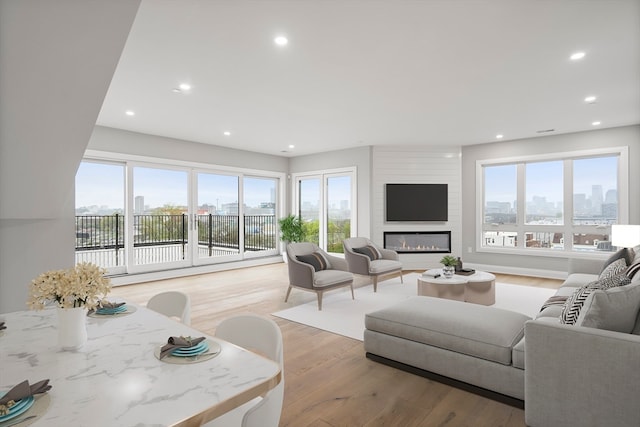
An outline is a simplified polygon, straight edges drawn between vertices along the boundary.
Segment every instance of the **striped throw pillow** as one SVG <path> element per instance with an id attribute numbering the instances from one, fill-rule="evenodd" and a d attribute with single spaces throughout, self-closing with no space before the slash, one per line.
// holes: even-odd
<path id="1" fill-rule="evenodd" d="M 563 307 L 560 319 L 560 323 L 565 324 L 575 324 L 579 316 L 580 311 L 589 295 L 596 290 L 603 290 L 619 286 L 623 286 L 632 282 L 625 274 L 620 274 L 618 275 L 592 282 L 578 289 L 568 298 Z"/>

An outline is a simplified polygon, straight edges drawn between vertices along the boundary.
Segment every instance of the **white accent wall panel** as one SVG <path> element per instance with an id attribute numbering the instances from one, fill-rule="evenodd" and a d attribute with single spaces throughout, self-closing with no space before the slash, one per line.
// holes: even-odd
<path id="1" fill-rule="evenodd" d="M 402 147 L 374 146 L 373 150 L 371 174 L 371 218 L 372 234 L 370 238 L 375 242 L 383 246 L 383 233 L 391 231 L 451 231 L 451 251 L 454 256 L 462 256 L 461 219 L 461 170 L 460 147 L 416 147 L 412 146 Z M 448 221 L 444 222 L 385 222 L 385 187 L 386 183 L 422 183 L 426 184 L 437 183 L 448 184 Z M 438 262 L 444 254 L 440 253 L 404 254 L 400 254 L 404 269 L 417 270 L 442 267 Z"/>

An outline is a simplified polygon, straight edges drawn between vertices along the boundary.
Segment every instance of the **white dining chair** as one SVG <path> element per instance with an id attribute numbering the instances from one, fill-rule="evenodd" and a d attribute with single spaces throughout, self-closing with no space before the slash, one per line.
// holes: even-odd
<path id="1" fill-rule="evenodd" d="M 281 380 L 278 385 L 271 390 L 264 396 L 256 398 L 225 414 L 204 425 L 208 427 L 278 427 L 282 410 L 284 393 L 284 380 L 283 343 L 281 331 L 274 321 L 266 317 L 251 313 L 246 313 L 233 316 L 222 321 L 216 330 L 215 336 L 244 348 L 258 353 L 278 363 L 281 369 Z"/>
<path id="2" fill-rule="evenodd" d="M 190 303 L 190 299 L 188 295 L 182 292 L 176 291 L 167 291 L 155 295 L 147 302 L 147 308 L 170 317 L 175 317 L 179 318 L 181 322 L 187 325 L 190 325 L 190 314 L 191 310 Z"/>

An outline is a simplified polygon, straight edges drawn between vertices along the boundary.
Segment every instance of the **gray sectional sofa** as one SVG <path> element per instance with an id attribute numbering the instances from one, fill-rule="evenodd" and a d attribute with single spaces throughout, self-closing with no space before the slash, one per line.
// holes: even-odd
<path id="1" fill-rule="evenodd" d="M 524 408 L 527 425 L 534 427 L 574 426 L 640 426 L 640 406 L 638 402 L 640 381 L 640 271 L 640 247 L 634 251 L 619 251 L 604 263 L 571 261 L 569 276 L 546 306 L 534 320 L 525 315 L 496 308 L 437 298 L 416 296 L 391 307 L 367 314 L 365 320 L 364 346 L 368 358 L 454 384 Z"/>

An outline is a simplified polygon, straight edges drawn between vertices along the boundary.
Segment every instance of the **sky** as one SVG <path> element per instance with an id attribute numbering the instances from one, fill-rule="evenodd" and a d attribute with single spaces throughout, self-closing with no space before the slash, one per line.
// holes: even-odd
<path id="1" fill-rule="evenodd" d="M 93 206 L 106 206 L 110 208 L 124 208 L 124 166 L 89 162 L 82 162 L 76 174 L 76 207 Z M 152 208 L 167 205 L 187 206 L 188 200 L 188 171 L 135 167 L 133 175 L 134 183 L 134 196 L 144 196 L 144 204 Z M 225 203 L 233 203 L 238 201 L 238 176 L 221 175 L 210 173 L 198 173 L 198 204 L 221 205 Z M 254 207 L 263 202 L 270 202 L 277 185 L 277 180 L 269 178 L 244 177 L 244 200 L 247 205 Z"/>
<path id="2" fill-rule="evenodd" d="M 83 161 L 76 174 L 76 207 L 101 206 L 118 209 L 124 209 L 125 169 L 123 165 L 99 163 Z M 144 204 L 152 208 L 168 205 L 186 206 L 188 202 L 188 184 L 189 172 L 183 170 L 134 167 L 133 177 L 134 183 L 134 196 L 144 196 Z M 227 203 L 234 203 L 238 201 L 238 192 L 239 180 L 238 176 L 199 172 L 197 176 L 198 188 L 198 206 L 205 204 L 221 206 Z M 277 179 L 269 178 L 245 176 L 243 192 L 245 204 L 254 208 L 265 202 L 276 202 L 272 198 L 277 193 Z M 347 176 L 329 177 L 329 205 L 339 206 L 342 200 L 351 200 L 351 178 Z M 308 200 L 314 203 L 319 199 L 320 183 L 319 178 L 305 180 L 303 200 Z"/>
<path id="3" fill-rule="evenodd" d="M 617 156 L 607 157 L 582 159 L 574 160 L 573 164 L 574 174 L 574 194 L 584 193 L 590 198 L 593 185 L 601 185 L 603 189 L 603 197 L 609 189 L 617 189 Z M 526 198 L 529 202 L 533 196 L 545 197 L 548 202 L 557 202 L 563 200 L 563 187 L 557 183 L 562 182 L 563 168 L 562 161 L 553 161 L 549 162 L 533 162 L 527 164 L 526 173 L 527 177 L 526 188 Z M 501 165 L 485 167 L 485 188 L 490 189 L 486 197 L 486 201 L 493 201 L 514 203 L 516 196 L 516 165 Z"/>

